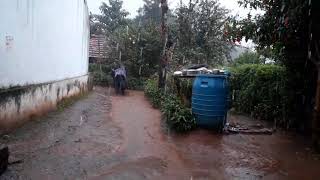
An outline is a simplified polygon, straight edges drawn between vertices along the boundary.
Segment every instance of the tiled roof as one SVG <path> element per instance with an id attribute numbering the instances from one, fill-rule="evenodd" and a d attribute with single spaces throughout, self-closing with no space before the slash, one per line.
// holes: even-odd
<path id="1" fill-rule="evenodd" d="M 89 56 L 89 57 L 100 58 L 106 58 L 107 56 L 107 51 L 108 49 L 106 37 L 103 35 L 92 35 L 90 39 Z"/>

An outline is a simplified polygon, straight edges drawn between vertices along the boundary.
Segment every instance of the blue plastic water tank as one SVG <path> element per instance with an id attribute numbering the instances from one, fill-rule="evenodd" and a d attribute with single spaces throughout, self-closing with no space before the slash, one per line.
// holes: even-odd
<path id="1" fill-rule="evenodd" d="M 223 75 L 199 75 L 195 80 L 193 85 L 192 100 L 192 111 L 196 119 L 198 126 L 208 128 L 213 128 L 221 130 L 224 126 L 226 122 L 228 108 L 229 92 L 228 75 L 227 74 Z"/>

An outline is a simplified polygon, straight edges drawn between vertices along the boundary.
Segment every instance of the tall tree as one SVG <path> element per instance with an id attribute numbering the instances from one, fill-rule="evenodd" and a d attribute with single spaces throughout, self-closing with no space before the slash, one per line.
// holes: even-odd
<path id="1" fill-rule="evenodd" d="M 179 42 L 177 47 L 179 52 L 177 55 L 183 57 L 185 63 L 205 63 L 211 65 L 215 65 L 222 64 L 227 55 L 229 51 L 227 40 L 223 35 L 224 33 L 223 29 L 225 24 L 227 20 L 227 15 L 228 11 L 220 6 L 217 0 L 190 0 L 188 5 L 181 3 L 181 4 L 177 11 L 179 31 L 178 40 Z"/>
<path id="2" fill-rule="evenodd" d="M 130 14 L 129 13 L 123 9 L 123 1 L 121 0 L 109 0 L 109 2 L 108 4 L 103 2 L 101 6 L 100 7 L 101 15 L 96 15 L 96 19 L 100 22 L 102 27 L 105 31 L 107 33 L 112 33 L 118 28 L 122 26 L 126 25 L 127 21 L 126 17 Z"/>
<path id="3" fill-rule="evenodd" d="M 103 34 L 103 30 L 101 26 L 101 23 L 96 19 L 96 15 L 92 14 L 89 15 L 90 30 L 90 34 L 93 35 L 93 34 L 98 35 Z"/>
<path id="4" fill-rule="evenodd" d="M 163 50 L 161 54 L 161 59 L 159 65 L 159 88 L 165 88 L 165 83 L 167 75 L 167 69 L 169 58 L 169 54 L 168 48 L 171 48 L 168 46 L 168 30 L 167 21 L 168 5 L 167 0 L 161 0 L 161 36 L 162 46 Z"/>
<path id="5" fill-rule="evenodd" d="M 143 0 L 144 2 L 143 10 L 144 14 L 144 22 L 148 21 L 152 21 L 157 24 L 160 24 L 161 18 L 161 7 L 160 9 L 161 0 Z"/>

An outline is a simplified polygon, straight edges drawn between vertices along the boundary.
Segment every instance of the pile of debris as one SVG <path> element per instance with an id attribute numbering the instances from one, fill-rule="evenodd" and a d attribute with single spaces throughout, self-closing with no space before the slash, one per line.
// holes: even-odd
<path id="1" fill-rule="evenodd" d="M 221 74 L 222 75 L 226 74 L 226 72 L 225 70 L 217 69 L 208 69 L 210 68 L 206 65 L 195 65 L 184 69 L 183 70 L 174 72 L 174 76 L 187 77 L 194 77 L 201 74 L 213 74 L 217 75 Z"/>
<path id="2" fill-rule="evenodd" d="M 238 124 L 231 124 L 227 123 L 225 127 L 225 128 L 224 132 L 228 134 L 245 134 L 260 135 L 258 134 L 265 135 L 272 135 L 274 133 L 274 129 L 269 128 L 265 128 L 263 125 L 259 124 L 247 126 L 241 126 Z"/>

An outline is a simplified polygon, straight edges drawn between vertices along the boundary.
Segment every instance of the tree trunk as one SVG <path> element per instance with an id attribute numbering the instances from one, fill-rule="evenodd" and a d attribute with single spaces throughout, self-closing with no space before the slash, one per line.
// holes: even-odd
<path id="1" fill-rule="evenodd" d="M 319 47 L 320 41 L 320 37 L 318 33 L 320 29 L 320 24 L 318 20 L 320 16 L 317 12 L 319 12 L 320 8 L 320 2 L 317 0 L 311 0 L 313 1 L 309 1 L 310 14 L 309 15 L 310 20 L 309 23 L 309 30 L 310 40 L 308 50 L 309 59 L 314 63 L 317 68 L 317 84 L 315 102 L 315 106 L 313 115 L 312 126 L 312 139 L 314 147 L 316 150 L 320 151 L 320 63 L 319 65 L 320 59 L 320 52 Z"/>
<path id="2" fill-rule="evenodd" d="M 167 50 L 166 46 L 167 46 L 168 35 L 167 26 L 167 17 L 168 7 L 167 0 L 161 0 L 161 7 L 162 11 L 161 22 L 161 38 L 163 46 L 163 51 L 161 54 L 161 59 L 159 65 L 159 80 L 158 85 L 161 89 L 165 88 L 165 84 L 167 72 L 167 62 L 168 64 Z"/>
<path id="3" fill-rule="evenodd" d="M 316 95 L 316 99 L 314 111 L 314 115 L 312 125 L 312 139 L 314 147 L 316 150 L 320 151 L 320 69 L 318 65 L 318 71 L 317 84 Z"/>

